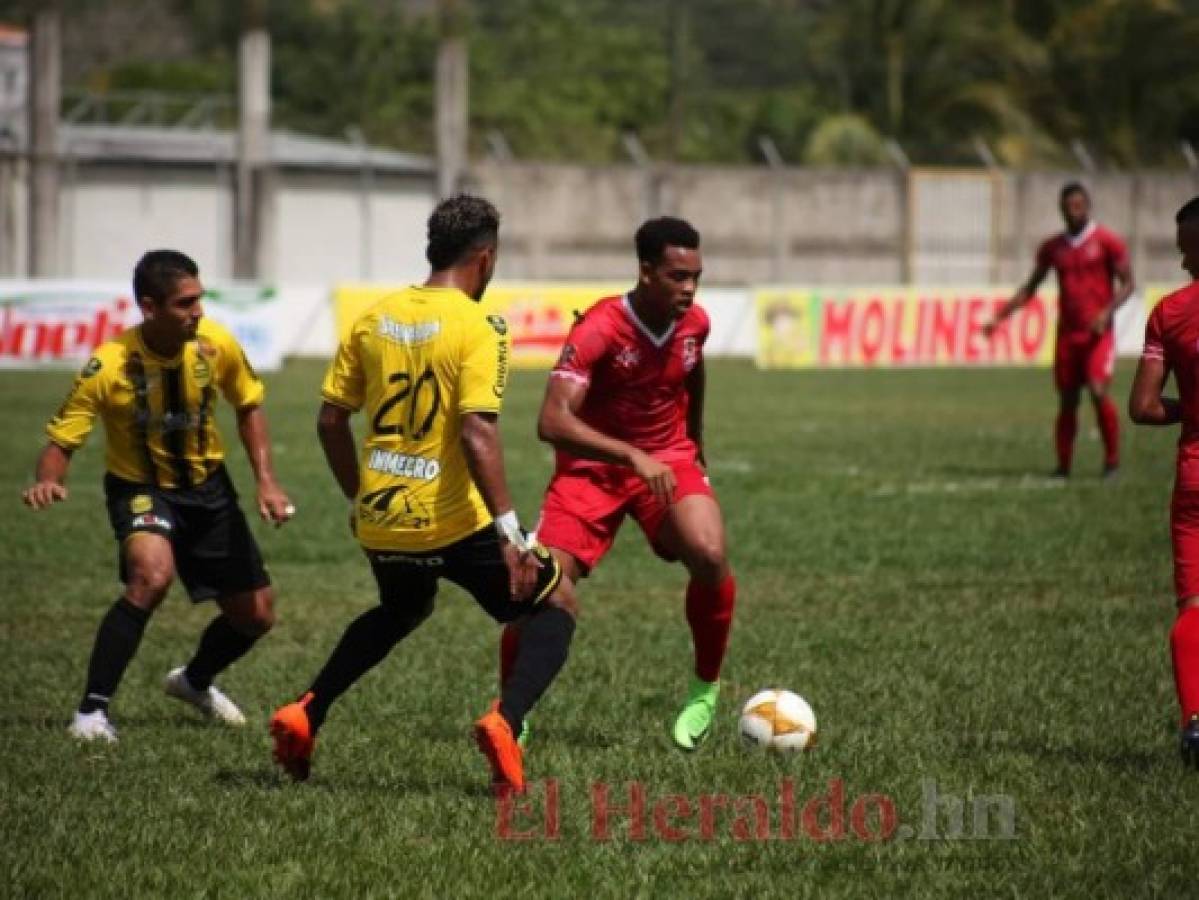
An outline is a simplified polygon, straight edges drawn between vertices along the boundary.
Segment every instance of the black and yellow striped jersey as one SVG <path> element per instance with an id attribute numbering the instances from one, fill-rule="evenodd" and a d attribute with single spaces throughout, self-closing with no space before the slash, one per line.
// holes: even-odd
<path id="1" fill-rule="evenodd" d="M 486 526 L 492 520 L 468 469 L 461 443 L 462 415 L 474 412 L 499 413 L 508 373 L 508 335 L 503 317 L 486 314 L 478 303 L 456 288 L 412 287 L 384 298 L 356 321 L 346 339 L 341 342 L 323 383 L 322 394 L 326 401 L 366 415 L 367 429 L 362 448 L 360 487 L 356 505 L 357 538 L 367 549 L 424 550 L 446 546 Z"/>
<path id="2" fill-rule="evenodd" d="M 173 488 L 196 486 L 217 470 L 225 451 L 213 415 L 218 392 L 237 409 L 260 405 L 266 391 L 235 339 L 226 329 L 204 317 L 200 322 L 196 335 L 173 360 L 159 357 L 146 347 L 138 325 L 99 347 L 79 374 L 65 402 L 45 428 L 51 441 L 70 451 L 82 446 L 99 416 L 103 422 L 107 440 L 106 465 L 109 472 L 125 480 Z"/>

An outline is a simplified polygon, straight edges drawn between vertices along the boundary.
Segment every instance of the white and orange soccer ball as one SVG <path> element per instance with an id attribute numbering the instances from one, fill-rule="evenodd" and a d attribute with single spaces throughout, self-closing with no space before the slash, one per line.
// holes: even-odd
<path id="1" fill-rule="evenodd" d="M 743 740 L 747 746 L 779 752 L 793 752 L 811 749 L 815 744 L 817 725 L 815 714 L 807 701 L 797 694 L 786 690 L 769 689 L 758 692 L 748 700 L 742 711 L 739 728 Z"/>

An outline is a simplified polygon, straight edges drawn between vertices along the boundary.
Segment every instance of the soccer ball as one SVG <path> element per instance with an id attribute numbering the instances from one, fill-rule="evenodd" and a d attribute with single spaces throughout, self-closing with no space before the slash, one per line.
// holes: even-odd
<path id="1" fill-rule="evenodd" d="M 777 752 L 791 752 L 811 749 L 815 745 L 817 725 L 813 710 L 806 700 L 789 690 L 762 690 L 750 698 L 743 708 L 738 728 L 745 745 Z"/>

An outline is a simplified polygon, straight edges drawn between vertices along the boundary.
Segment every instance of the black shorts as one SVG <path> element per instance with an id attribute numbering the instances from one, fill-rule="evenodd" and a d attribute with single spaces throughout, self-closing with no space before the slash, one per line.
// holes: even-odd
<path id="1" fill-rule="evenodd" d="M 543 547 L 535 550 L 542 565 L 531 599 L 524 601 L 513 601 L 509 592 L 509 577 L 502 553 L 498 534 L 494 526 L 489 525 L 457 542 L 439 550 L 416 552 L 366 549 L 366 553 L 377 583 L 382 604 L 401 608 L 424 609 L 431 605 L 440 578 L 445 578 L 466 590 L 487 613 L 498 622 L 510 622 L 528 613 L 534 605 L 548 597 L 560 583 L 562 572 L 555 559 Z"/>
<path id="2" fill-rule="evenodd" d="M 118 543 L 121 582 L 128 581 L 123 544 L 132 534 L 143 532 L 159 534 L 169 539 L 172 546 L 176 571 L 193 603 L 260 589 L 271 583 L 259 549 L 238 502 L 238 495 L 223 465 L 200 485 L 189 488 L 169 489 L 128 481 L 106 473 L 104 483 L 108 514 Z"/>

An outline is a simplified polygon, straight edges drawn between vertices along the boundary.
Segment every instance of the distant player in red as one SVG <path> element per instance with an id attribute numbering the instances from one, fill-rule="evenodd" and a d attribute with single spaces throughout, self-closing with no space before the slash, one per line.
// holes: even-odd
<path id="1" fill-rule="evenodd" d="M 1103 476 L 1115 475 L 1119 466 L 1119 415 L 1108 393 L 1115 363 L 1114 313 L 1130 297 L 1134 285 L 1128 253 L 1124 242 L 1112 231 L 1091 220 L 1091 200 L 1085 188 L 1078 183 L 1069 183 L 1060 190 L 1060 208 L 1067 230 L 1044 241 L 1038 249 L 1035 267 L 1024 284 L 983 330 L 988 337 L 1004 319 L 1031 300 L 1051 268 L 1057 273 L 1059 314 L 1054 363 L 1054 377 L 1061 404 L 1054 429 L 1058 465 L 1053 475 L 1064 478 L 1070 475 L 1081 391 L 1085 387 L 1091 396 L 1105 450 Z"/>
<path id="2" fill-rule="evenodd" d="M 536 538 L 554 553 L 572 584 L 587 575 L 607 553 L 626 514 L 638 523 L 657 555 L 669 561 L 681 560 L 691 574 L 684 603 L 695 649 L 695 669 L 687 700 L 672 729 L 675 742 L 684 749 L 695 749 L 710 733 L 719 689 L 719 675 L 731 628 L 736 588 L 726 556 L 723 518 L 706 476 L 702 439 L 704 368 L 702 349 L 710 330 L 708 315 L 694 301 L 702 271 L 699 234 L 684 220 L 666 217 L 646 221 L 635 234 L 640 273 L 635 287 L 626 295 L 601 299 L 574 325 L 548 383 L 538 423 L 539 436 L 556 449 L 556 467 L 545 498 Z M 509 625 L 501 646 L 501 680 L 518 643 L 518 629 Z"/>
<path id="3" fill-rule="evenodd" d="M 1189 285 L 1164 298 L 1153 311 L 1147 324 L 1145 344 L 1130 394 L 1129 414 L 1137 424 L 1164 426 L 1182 423 L 1171 509 L 1171 533 L 1178 614 L 1171 632 L 1171 651 L 1182 724 L 1181 746 L 1184 762 L 1199 769 L 1199 196 L 1184 205 L 1177 215 L 1177 243 L 1182 254 L 1182 266 L 1193 279 Z M 1161 396 L 1169 373 L 1173 372 L 1180 398 L 1176 399 Z"/>

